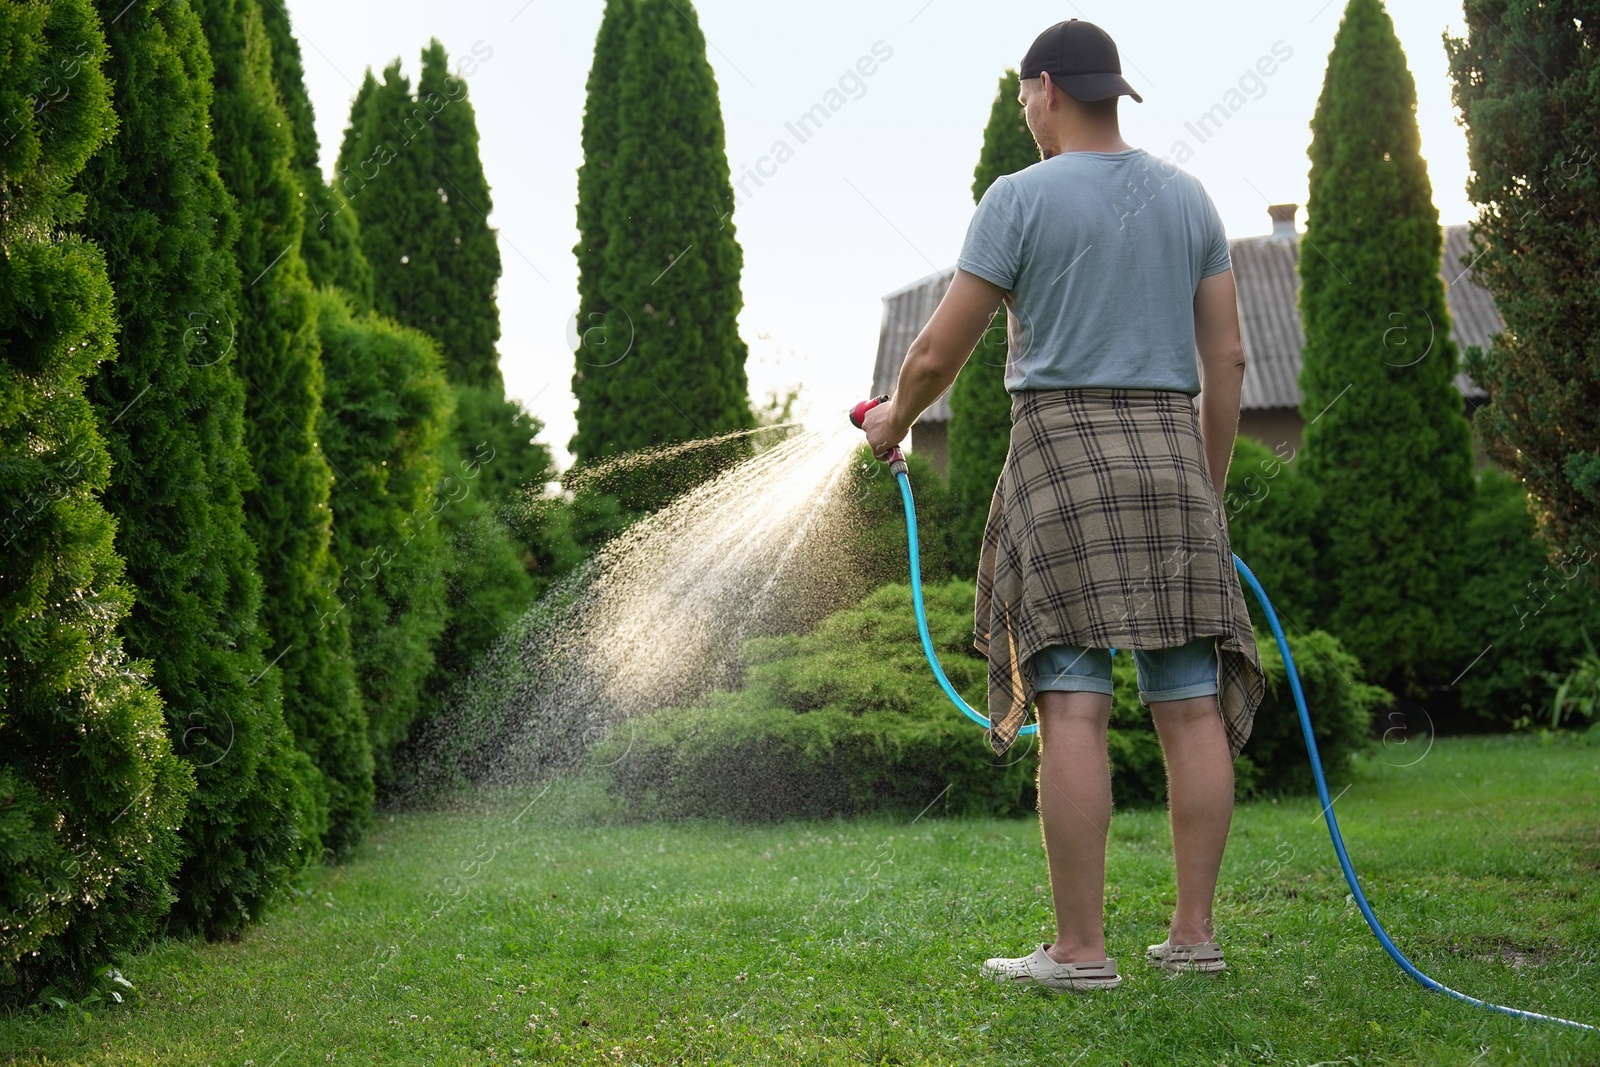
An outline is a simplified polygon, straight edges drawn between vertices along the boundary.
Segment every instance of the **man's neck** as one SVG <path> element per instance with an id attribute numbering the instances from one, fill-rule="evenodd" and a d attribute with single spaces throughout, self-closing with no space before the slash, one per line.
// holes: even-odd
<path id="1" fill-rule="evenodd" d="M 1120 135 L 1120 130 L 1115 127 L 1096 127 L 1069 131 L 1060 131 L 1058 138 L 1059 149 L 1056 154 L 1062 154 L 1070 152 L 1096 152 L 1113 153 L 1131 150 L 1133 146 L 1126 143 Z"/>

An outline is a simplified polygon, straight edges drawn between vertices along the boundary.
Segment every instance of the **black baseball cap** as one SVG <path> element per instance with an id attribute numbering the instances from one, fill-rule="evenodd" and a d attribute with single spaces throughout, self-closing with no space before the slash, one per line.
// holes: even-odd
<path id="1" fill-rule="evenodd" d="M 1122 76 L 1118 50 L 1113 40 L 1104 30 L 1089 22 L 1072 19 L 1052 25 L 1038 36 L 1023 59 L 1019 77 L 1026 79 L 1037 78 L 1041 72 L 1048 72 L 1053 82 L 1069 95 L 1080 101 L 1096 101 L 1123 95 L 1131 96 L 1138 103 L 1143 99 Z"/>

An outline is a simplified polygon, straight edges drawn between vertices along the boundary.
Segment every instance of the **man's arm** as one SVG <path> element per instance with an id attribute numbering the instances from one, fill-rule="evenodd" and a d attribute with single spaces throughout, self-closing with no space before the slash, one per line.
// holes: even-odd
<path id="1" fill-rule="evenodd" d="M 991 321 L 1006 292 L 1002 288 L 970 272 L 958 269 L 950 286 L 926 325 L 909 347 L 890 403 L 874 408 L 866 414 L 863 425 L 869 446 L 880 459 L 905 438 L 916 418 L 952 384 Z"/>
<path id="2" fill-rule="evenodd" d="M 1241 393 L 1246 361 L 1240 334 L 1236 287 L 1233 273 L 1230 269 L 1201 278 L 1194 300 L 1195 333 L 1200 365 L 1201 392 L 1199 398 L 1199 418 L 1210 473 L 1219 501 L 1224 499 L 1227 473 L 1238 425 Z"/>

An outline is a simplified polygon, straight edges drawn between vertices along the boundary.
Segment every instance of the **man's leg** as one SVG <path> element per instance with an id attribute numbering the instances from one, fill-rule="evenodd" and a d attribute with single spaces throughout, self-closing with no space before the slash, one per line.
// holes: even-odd
<path id="1" fill-rule="evenodd" d="M 1214 940 L 1212 916 L 1213 899 L 1233 812 L 1234 778 L 1229 746 L 1215 695 L 1178 700 L 1152 701 L 1149 705 L 1165 758 L 1169 784 L 1169 802 L 1178 894 L 1170 931 L 1170 944 L 1197 944 Z"/>
<path id="2" fill-rule="evenodd" d="M 1102 693 L 1078 691 L 1039 691 L 1036 698 L 1041 746 L 1039 805 L 1057 922 L 1056 939 L 1047 952 L 1058 963 L 1106 960 L 1103 920 L 1106 845 L 1112 806 L 1107 736 L 1112 697 Z"/>

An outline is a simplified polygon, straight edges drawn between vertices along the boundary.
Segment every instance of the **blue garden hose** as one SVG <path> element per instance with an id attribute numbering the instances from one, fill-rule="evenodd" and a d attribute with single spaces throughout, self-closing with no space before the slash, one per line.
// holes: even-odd
<path id="1" fill-rule="evenodd" d="M 1256 577 L 1235 554 L 1233 563 L 1263 608 L 1283 660 L 1299 717 L 1323 814 L 1335 852 L 1352 897 L 1377 940 L 1402 971 L 1428 989 L 1486 1009 L 1513 1017 L 1554 1023 L 1594 1032 L 1599 1028 L 1586 1023 L 1490 1003 L 1452 989 L 1421 972 L 1394 944 L 1373 912 L 1351 865 L 1333 808 L 1298 673 L 1277 614 Z M 938 683 L 954 705 L 975 723 L 989 729 L 990 720 L 967 704 L 950 683 L 937 659 L 926 620 L 921 579 L 916 515 L 908 476 L 902 461 L 893 466 L 903 500 L 908 537 L 910 576 L 916 621 L 925 656 Z M 1037 732 L 1037 722 L 1024 727 L 1019 734 L 1028 735 Z"/>

